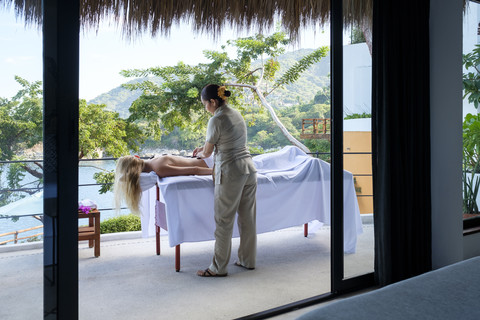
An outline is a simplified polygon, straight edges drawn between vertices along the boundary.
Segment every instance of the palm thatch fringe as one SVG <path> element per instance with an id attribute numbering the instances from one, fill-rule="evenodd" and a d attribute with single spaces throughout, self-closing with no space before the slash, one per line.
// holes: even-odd
<path id="1" fill-rule="evenodd" d="M 98 29 L 100 22 L 106 19 L 112 19 L 121 28 L 125 37 L 129 39 L 149 32 L 153 37 L 159 34 L 168 35 L 172 26 L 181 22 L 191 23 L 194 32 L 211 34 L 217 36 L 226 25 L 240 30 L 254 30 L 260 32 L 274 27 L 275 20 L 280 20 L 284 29 L 289 31 L 292 38 L 296 38 L 301 27 L 310 26 L 322 26 L 329 22 L 330 8 L 330 0 L 159 0 L 80 0 L 81 4 L 80 13 L 83 30 Z M 353 26 L 371 30 L 371 25 L 373 10 L 373 0 L 343 0 L 344 12 L 344 22 L 346 27 Z M 24 19 L 26 25 L 35 25 L 40 26 L 42 22 L 41 5 L 41 0 L 0 0 L 0 5 L 6 7 L 13 5 L 17 16 Z M 464 7 L 468 6 L 468 1 L 464 0 Z"/>
<path id="2" fill-rule="evenodd" d="M 241 1 L 223 0 L 81 0 L 80 13 L 83 30 L 98 29 L 100 22 L 110 18 L 121 28 L 125 37 L 130 39 L 148 32 L 153 36 L 159 34 L 168 35 L 171 27 L 181 22 L 191 23 L 194 32 L 218 35 L 224 27 L 228 26 L 241 30 L 254 30 L 260 32 L 273 28 L 276 20 L 280 20 L 284 29 L 289 31 L 294 39 L 302 27 L 315 25 L 322 26 L 329 22 L 330 6 L 330 0 L 245 0 Z M 0 6 L 8 7 L 13 5 L 17 18 L 23 18 L 26 25 L 33 25 L 40 26 L 42 22 L 41 5 L 41 0 L 0 0 Z M 344 0 L 345 24 L 349 26 L 371 21 L 373 0 Z"/>

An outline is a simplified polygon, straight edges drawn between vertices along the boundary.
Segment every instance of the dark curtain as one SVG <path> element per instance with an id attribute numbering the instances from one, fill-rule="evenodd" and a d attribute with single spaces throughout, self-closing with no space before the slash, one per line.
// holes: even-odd
<path id="1" fill-rule="evenodd" d="M 429 0 L 408 0 L 406 1 L 375 1 L 373 17 L 372 77 L 372 133 L 375 245 L 375 275 L 377 283 L 383 286 L 431 270 L 431 223 L 430 186 L 430 136 L 429 85 Z"/>

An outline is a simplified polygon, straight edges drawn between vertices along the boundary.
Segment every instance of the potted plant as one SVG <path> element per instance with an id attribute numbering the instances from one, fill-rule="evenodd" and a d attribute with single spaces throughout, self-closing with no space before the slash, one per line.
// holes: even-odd
<path id="1" fill-rule="evenodd" d="M 479 213 L 478 206 L 476 201 L 480 185 L 480 179 L 476 179 L 475 175 L 475 171 L 468 172 L 464 167 L 463 172 L 463 215 L 464 219 L 474 217 L 480 215 Z"/>
<path id="2" fill-rule="evenodd" d="M 479 208 L 477 202 L 477 197 L 480 190 L 480 177 L 476 177 L 475 174 L 480 172 L 480 115 L 467 114 L 463 123 L 463 173 L 462 177 L 463 183 L 463 208 L 464 228 L 466 222 L 469 226 L 472 222 L 467 222 L 464 220 L 480 217 Z"/>

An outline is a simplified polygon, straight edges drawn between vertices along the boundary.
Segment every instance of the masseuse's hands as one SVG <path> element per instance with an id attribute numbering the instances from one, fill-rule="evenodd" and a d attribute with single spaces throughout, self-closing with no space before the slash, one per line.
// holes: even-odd
<path id="1" fill-rule="evenodd" d="M 199 147 L 195 148 L 193 152 L 193 156 L 191 157 L 197 157 L 201 156 L 199 154 L 203 151 L 204 147 Z"/>

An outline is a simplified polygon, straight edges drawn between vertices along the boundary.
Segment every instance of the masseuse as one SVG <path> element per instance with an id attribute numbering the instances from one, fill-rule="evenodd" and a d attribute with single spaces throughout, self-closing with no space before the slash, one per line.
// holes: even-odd
<path id="1" fill-rule="evenodd" d="M 256 258 L 256 196 L 257 180 L 256 171 L 250 154 L 246 146 L 247 138 L 247 129 L 244 119 L 238 111 L 227 106 L 226 102 L 231 93 L 222 86 L 211 84 L 202 89 L 201 100 L 207 111 L 213 114 L 208 123 L 205 146 L 194 149 L 193 156 L 201 158 L 209 157 L 215 150 L 214 177 L 214 214 L 216 226 L 215 235 L 215 246 L 213 260 L 208 268 L 197 272 L 197 276 L 208 277 L 226 276 L 228 272 L 227 267 L 231 254 L 232 234 L 236 212 L 238 212 L 238 225 L 240 236 L 240 245 L 238 251 L 238 259 L 234 264 L 251 270 L 255 268 Z"/>

